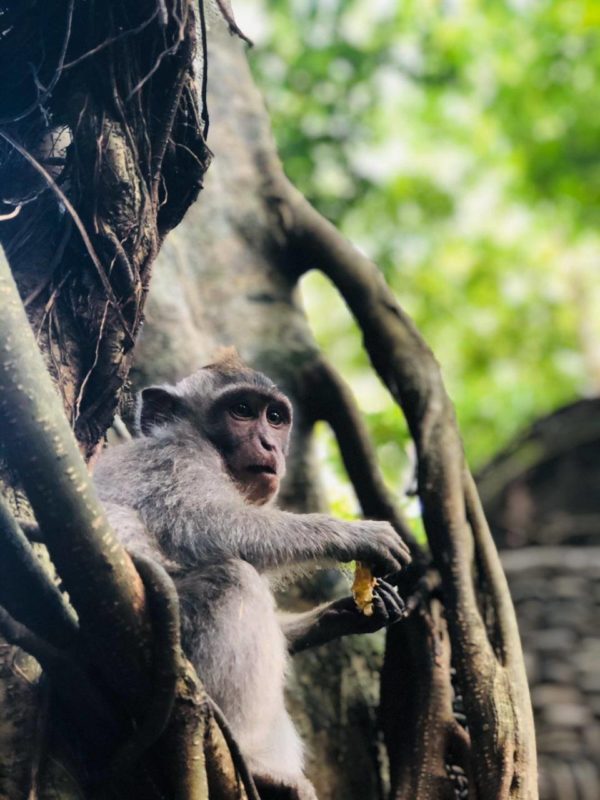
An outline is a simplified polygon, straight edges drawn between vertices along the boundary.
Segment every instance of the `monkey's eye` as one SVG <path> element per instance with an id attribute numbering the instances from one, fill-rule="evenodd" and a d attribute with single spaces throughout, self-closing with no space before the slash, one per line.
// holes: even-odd
<path id="1" fill-rule="evenodd" d="M 271 425 L 276 427 L 282 425 L 284 421 L 283 415 L 277 409 L 271 408 L 267 410 L 266 416 L 268 421 Z"/>
<path id="2" fill-rule="evenodd" d="M 253 416 L 253 412 L 249 404 L 244 402 L 238 402 L 229 409 L 231 414 L 235 417 L 241 419 L 248 419 Z"/>

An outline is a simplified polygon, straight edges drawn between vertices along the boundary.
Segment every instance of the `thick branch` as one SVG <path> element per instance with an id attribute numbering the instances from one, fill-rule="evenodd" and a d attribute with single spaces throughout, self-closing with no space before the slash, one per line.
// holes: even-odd
<path id="1" fill-rule="evenodd" d="M 236 791 L 240 791 L 239 786 L 240 780 L 244 790 L 244 796 L 248 800 L 260 800 L 256 785 L 227 720 L 220 708 L 210 697 L 209 702 L 212 718 L 210 722 L 211 726 L 217 725 L 229 752 L 231 763 L 227 770 L 229 774 L 235 775 Z M 229 795 L 226 800 L 234 800 Z"/>
<path id="2" fill-rule="evenodd" d="M 416 445 L 419 461 L 419 486 L 425 524 L 434 560 L 441 574 L 454 655 L 464 695 L 469 727 L 473 735 L 473 762 L 478 791 L 486 798 L 537 798 L 534 732 L 526 678 L 514 613 L 504 585 L 499 578 L 497 557 L 484 517 L 476 512 L 452 407 L 444 389 L 438 365 L 410 319 L 399 306 L 375 265 L 353 248 L 328 221 L 319 215 L 296 190 L 290 186 L 287 195 L 292 217 L 290 241 L 301 269 L 317 267 L 330 277 L 346 301 L 363 331 L 365 344 L 376 370 L 402 407 Z M 495 624 L 489 631 L 480 612 L 479 600 L 487 592 L 491 593 Z M 504 672 L 496 657 L 499 635 L 503 651 L 513 653 Z M 479 596 L 472 579 L 474 556 L 479 567 Z M 469 497 L 469 521 L 474 525 L 476 536 L 470 535 L 465 498 Z"/>
<path id="3" fill-rule="evenodd" d="M 215 718 L 211 717 L 207 726 L 204 745 L 210 798 L 216 800 L 249 800 L 243 784 L 234 766 L 228 751 L 225 735 Z"/>
<path id="4" fill-rule="evenodd" d="M 58 398 L 36 344 L 6 259 L 0 250 L 0 294 L 3 312 L 0 318 L 0 389 L 0 428 L 6 457 L 19 476 L 32 506 L 49 550 L 79 616 L 82 631 L 91 649 L 98 653 L 98 662 L 112 676 L 115 687 L 129 696 L 139 696 L 142 683 L 143 648 L 148 643 L 148 631 L 145 623 L 143 587 L 129 558 L 110 530 Z M 106 663 L 105 652 L 113 653 L 110 665 Z"/>
<path id="5" fill-rule="evenodd" d="M 398 800 L 429 800 L 454 796 L 448 765 L 452 766 L 456 773 L 468 763 L 469 744 L 467 733 L 454 721 L 450 675 L 450 644 L 440 602 L 427 599 L 427 605 L 403 624 L 388 631 L 385 666 L 382 675 L 382 695 L 387 699 L 382 704 L 381 722 L 390 759 L 392 797 Z M 398 684 L 405 686 L 405 691 L 398 692 Z M 461 744 L 461 752 L 457 752 L 457 739 Z"/>
<path id="6" fill-rule="evenodd" d="M 409 545 L 413 561 L 423 567 L 427 562 L 427 557 L 415 539 L 384 482 L 366 426 L 350 389 L 333 367 L 323 359 L 319 359 L 306 373 L 307 387 L 307 396 L 312 399 L 312 412 L 316 418 L 326 421 L 334 432 L 346 470 L 354 488 L 363 513 L 367 517 L 389 521 Z"/>
<path id="7" fill-rule="evenodd" d="M 208 800 L 209 795 L 207 777 L 213 752 L 208 750 L 206 743 L 206 732 L 210 725 L 205 692 L 189 662 L 181 659 L 182 665 L 176 688 L 176 699 L 171 721 L 155 749 L 159 760 L 161 776 L 170 788 L 170 796 L 179 800 Z M 217 751 L 222 758 L 228 758 L 228 752 L 224 742 Z"/>

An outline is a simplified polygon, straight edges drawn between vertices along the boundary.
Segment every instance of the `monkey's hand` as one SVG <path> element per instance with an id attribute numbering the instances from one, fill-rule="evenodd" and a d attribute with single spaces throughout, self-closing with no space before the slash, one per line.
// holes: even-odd
<path id="1" fill-rule="evenodd" d="M 378 575 L 385 575 L 396 571 L 409 563 L 411 559 L 409 549 L 400 536 L 388 522 L 367 520 L 346 523 L 350 537 L 344 542 L 346 552 L 334 554 L 342 561 L 358 560 L 373 568 L 374 573 Z"/>
<path id="2" fill-rule="evenodd" d="M 345 635 L 365 633 L 370 633 L 398 622 L 407 615 L 405 604 L 393 586 L 382 579 L 378 579 L 374 592 L 373 605 L 373 615 L 365 616 L 358 608 L 353 597 L 346 597 L 323 606 L 311 612 L 293 617 L 287 624 L 283 620 L 282 627 L 288 640 L 289 652 L 295 653 L 327 642 Z"/>
<path id="3" fill-rule="evenodd" d="M 398 593 L 397 589 L 379 577 L 373 591 L 373 613 L 369 616 L 365 615 L 358 607 L 352 596 L 335 601 L 328 606 L 324 613 L 337 616 L 346 628 L 345 633 L 365 633 L 374 632 L 397 622 L 407 615 L 405 603 Z"/>

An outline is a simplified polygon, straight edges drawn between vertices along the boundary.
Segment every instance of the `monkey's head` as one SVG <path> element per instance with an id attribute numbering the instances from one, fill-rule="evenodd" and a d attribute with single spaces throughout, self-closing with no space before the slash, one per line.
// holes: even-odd
<path id="1" fill-rule="evenodd" d="M 138 410 L 139 431 L 146 436 L 162 436 L 165 432 L 180 430 L 182 435 L 199 435 L 210 442 L 220 455 L 227 471 L 249 502 L 262 505 L 274 498 L 284 475 L 292 421 L 292 407 L 287 397 L 263 374 L 248 367 L 239 357 L 233 347 L 220 352 L 215 361 L 173 386 L 164 385 L 142 389 Z"/>

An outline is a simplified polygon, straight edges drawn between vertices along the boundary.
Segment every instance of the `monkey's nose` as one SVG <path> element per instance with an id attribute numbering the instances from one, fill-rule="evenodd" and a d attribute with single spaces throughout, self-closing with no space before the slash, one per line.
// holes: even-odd
<path id="1" fill-rule="evenodd" d="M 275 445 L 265 436 L 261 435 L 259 438 L 261 444 L 264 450 L 270 452 L 275 449 Z"/>

